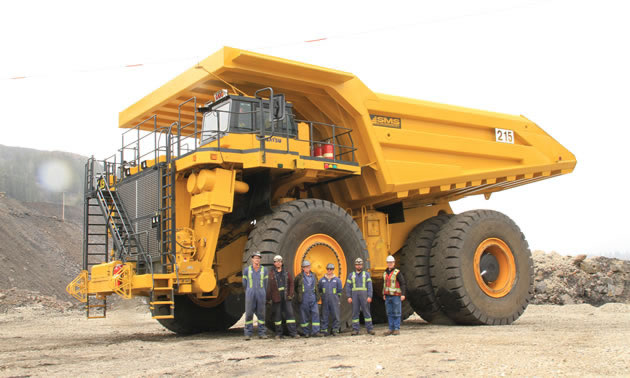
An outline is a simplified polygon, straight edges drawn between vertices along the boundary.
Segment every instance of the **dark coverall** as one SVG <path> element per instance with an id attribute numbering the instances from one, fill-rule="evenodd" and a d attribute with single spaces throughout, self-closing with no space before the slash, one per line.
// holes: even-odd
<path id="1" fill-rule="evenodd" d="M 359 331 L 360 312 L 363 312 L 366 328 L 369 333 L 373 328 L 372 320 L 370 310 L 370 305 L 367 301 L 367 298 L 372 298 L 373 292 L 373 287 L 371 278 L 368 272 L 362 271 L 358 274 L 355 270 L 347 279 L 346 292 L 347 297 L 352 299 L 352 307 L 353 311 L 352 318 L 352 330 Z"/>
<path id="2" fill-rule="evenodd" d="M 321 331 L 327 333 L 328 331 L 328 324 L 329 316 L 332 317 L 332 332 L 339 332 L 340 322 L 340 297 L 342 293 L 342 285 L 341 281 L 338 277 L 334 276 L 330 279 L 325 276 L 320 279 L 319 284 L 320 294 L 321 292 L 322 304 Z"/>
<path id="3" fill-rule="evenodd" d="M 301 322 L 300 326 L 306 335 L 316 335 L 320 329 L 318 302 L 316 290 L 317 279 L 313 272 L 308 276 L 302 272 L 301 275 L 301 280 L 296 280 L 296 286 L 301 282 L 301 287 L 297 287 L 296 290 L 301 290 L 302 295 L 301 296 L 300 308 Z M 309 334 L 309 318 L 310 320 L 311 328 Z"/>
<path id="4" fill-rule="evenodd" d="M 252 336 L 253 332 L 253 316 L 255 312 L 258 319 L 258 331 L 260 336 L 265 335 L 265 310 L 267 290 L 268 276 L 266 269 L 261 265 L 258 272 L 251 266 L 247 267 L 243 272 L 243 286 L 245 289 L 245 311 L 246 315 L 244 332 L 246 336 Z"/>
<path id="5" fill-rule="evenodd" d="M 294 293 L 292 276 L 284 269 L 280 272 L 272 268 L 270 275 L 269 289 L 267 299 L 272 301 L 272 310 L 274 323 L 277 335 L 281 336 L 283 334 L 282 319 L 282 314 L 284 313 L 289 334 L 292 336 L 296 336 L 296 323 L 293 311 L 292 302 L 292 297 Z"/>

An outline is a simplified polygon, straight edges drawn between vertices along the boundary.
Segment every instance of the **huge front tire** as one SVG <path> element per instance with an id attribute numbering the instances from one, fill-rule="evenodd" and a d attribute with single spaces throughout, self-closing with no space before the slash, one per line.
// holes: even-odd
<path id="1" fill-rule="evenodd" d="M 230 294 L 220 303 L 215 305 L 212 301 L 206 301 L 192 298 L 187 295 L 176 295 L 174 299 L 175 305 L 174 314 L 174 318 L 170 319 L 157 319 L 160 324 L 171 331 L 180 335 L 188 335 L 205 332 L 225 331 L 235 324 L 241 317 L 244 311 L 244 298 L 243 294 Z"/>
<path id="2" fill-rule="evenodd" d="M 348 274 L 354 268 L 354 260 L 359 257 L 365 261 L 365 266 L 369 269 L 369 257 L 366 244 L 358 225 L 346 211 L 333 203 L 317 199 L 304 199 L 286 203 L 273 209 L 272 213 L 265 216 L 257 221 L 254 229 L 249 235 L 244 255 L 244 266 L 248 265 L 251 254 L 256 251 L 261 252 L 263 265 L 271 267 L 275 255 L 283 255 L 284 267 L 295 276 L 301 271 L 302 260 L 309 260 L 313 272 L 320 278 L 326 273 L 326 264 L 331 263 L 335 266 L 335 273 L 345 285 Z M 343 293 L 341 300 L 341 326 L 344 330 L 351 325 L 352 310 Z M 272 314 L 266 314 L 267 319 Z"/>
<path id="3" fill-rule="evenodd" d="M 529 302 L 533 292 L 533 263 L 528 245 L 518 226 L 508 217 L 498 212 L 489 210 L 477 210 L 461 213 L 451 218 L 441 229 L 435 241 L 432 259 L 431 276 L 437 300 L 443 311 L 458 324 L 482 324 L 495 325 L 512 323 L 523 313 Z"/>

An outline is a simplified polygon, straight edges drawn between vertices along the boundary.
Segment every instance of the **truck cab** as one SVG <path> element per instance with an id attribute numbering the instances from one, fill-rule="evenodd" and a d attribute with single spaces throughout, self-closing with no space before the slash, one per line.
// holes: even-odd
<path id="1" fill-rule="evenodd" d="M 198 108 L 198 112 L 202 113 L 202 119 L 201 146 L 229 134 L 257 134 L 261 138 L 276 136 L 297 139 L 297 125 L 293 112 L 293 105 L 285 101 L 283 95 L 275 95 L 271 92 L 272 100 L 264 99 L 258 96 L 259 90 L 256 97 L 241 96 L 228 94 L 227 90 L 222 90 L 215 93 L 215 100 L 207 103 L 202 107 Z M 273 103 L 274 110 L 273 115 L 269 113 L 270 103 Z"/>

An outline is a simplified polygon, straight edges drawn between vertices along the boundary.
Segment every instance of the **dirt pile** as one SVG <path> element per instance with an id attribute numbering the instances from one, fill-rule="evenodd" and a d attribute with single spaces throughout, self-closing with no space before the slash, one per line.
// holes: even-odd
<path id="1" fill-rule="evenodd" d="M 586 303 L 597 306 L 613 302 L 630 303 L 630 261 L 601 257 L 586 258 L 586 255 L 570 256 L 562 256 L 555 252 L 547 253 L 540 251 L 533 251 L 535 271 L 534 296 L 532 303 L 537 304 L 573 304 Z"/>
<path id="2" fill-rule="evenodd" d="M 4 290 L 0 289 L 0 313 L 7 313 L 7 311 L 20 307 L 39 307 L 46 310 L 51 310 L 57 312 L 77 311 L 83 308 L 83 305 L 76 301 L 71 302 L 69 297 L 68 301 L 58 299 L 57 297 L 43 295 L 38 292 L 21 289 L 13 288 L 8 290 Z"/>
<path id="3" fill-rule="evenodd" d="M 0 199 L 0 263 L 3 273 L 3 278 L 0 282 L 0 289 L 9 289 L 14 288 L 36 291 L 44 295 L 55 296 L 64 300 L 70 299 L 65 290 L 65 286 L 79 273 L 82 259 L 82 210 L 74 207 L 66 207 L 65 222 L 60 219 L 61 205 L 21 202 L 7 196 Z"/>

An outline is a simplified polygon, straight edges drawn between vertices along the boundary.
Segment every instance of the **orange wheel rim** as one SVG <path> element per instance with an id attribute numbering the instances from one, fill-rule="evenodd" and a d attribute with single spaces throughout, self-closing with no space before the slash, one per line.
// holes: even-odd
<path id="1" fill-rule="evenodd" d="M 493 298 L 500 298 L 506 296 L 511 290 L 516 278 L 516 266 L 513 253 L 510 248 L 503 240 L 496 238 L 488 238 L 481 243 L 476 249 L 474 257 L 474 268 L 475 278 L 477 283 L 484 293 Z M 488 260 L 493 261 L 490 263 L 482 263 L 482 260 Z M 493 271 L 496 269 L 488 269 L 497 267 L 499 272 Z M 487 275 L 490 270 L 492 270 L 491 275 Z"/>
<path id="2" fill-rule="evenodd" d="M 308 260 L 311 264 L 311 271 L 315 273 L 318 277 L 322 277 L 326 272 L 326 265 L 332 263 L 335 267 L 335 273 L 344 283 L 347 276 L 347 266 L 344 252 L 335 239 L 328 235 L 324 234 L 313 234 L 305 239 L 300 245 L 295 253 L 294 264 L 294 272 L 297 276 L 301 271 L 301 265 L 304 260 Z"/>

